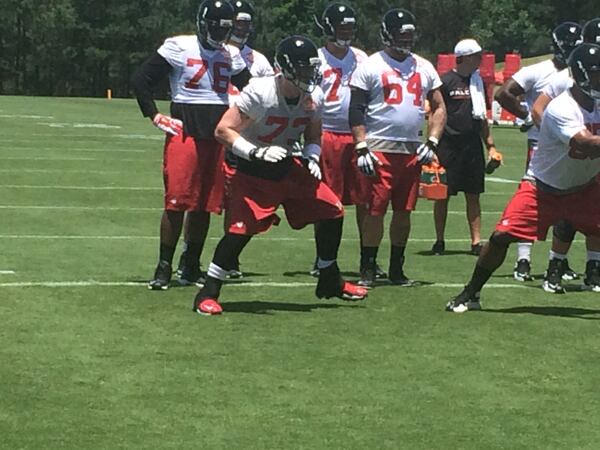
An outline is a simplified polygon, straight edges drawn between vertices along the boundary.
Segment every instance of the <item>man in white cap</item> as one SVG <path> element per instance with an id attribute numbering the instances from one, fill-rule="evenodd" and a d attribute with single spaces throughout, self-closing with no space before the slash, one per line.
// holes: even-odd
<path id="1" fill-rule="evenodd" d="M 478 255 L 482 246 L 480 239 L 481 215 L 479 196 L 484 190 L 484 177 L 485 163 L 483 152 L 482 139 L 485 144 L 491 161 L 499 157 L 487 121 L 485 91 L 478 69 L 482 58 L 482 47 L 473 39 L 463 39 L 455 46 L 456 68 L 441 76 L 442 84 L 441 90 L 447 109 L 447 121 L 439 144 L 438 153 L 439 162 L 446 168 L 449 196 L 453 196 L 462 191 L 465 195 L 466 203 L 466 211 L 471 237 L 471 253 Z M 435 201 L 434 215 L 436 234 L 436 241 L 432 249 L 433 254 L 441 255 L 445 250 L 444 235 L 449 199 Z"/>

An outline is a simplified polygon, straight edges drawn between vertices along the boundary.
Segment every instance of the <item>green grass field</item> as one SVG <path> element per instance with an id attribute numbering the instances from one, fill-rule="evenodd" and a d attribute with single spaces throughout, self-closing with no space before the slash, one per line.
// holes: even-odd
<path id="1" fill-rule="evenodd" d="M 149 292 L 145 285 L 156 264 L 162 197 L 162 137 L 139 113 L 135 101 L 121 100 L 0 97 L 0 448 L 7 449 L 188 449 L 597 449 L 600 441 L 599 346 L 600 295 L 579 291 L 575 281 L 565 296 L 545 295 L 537 281 L 524 285 L 511 280 L 515 249 L 482 293 L 484 312 L 455 315 L 442 311 L 445 303 L 468 279 L 476 259 L 466 253 L 469 241 L 462 197 L 451 201 L 447 238 L 448 256 L 428 256 L 434 236 L 430 202 L 421 200 L 413 217 L 412 239 L 407 250 L 407 274 L 425 284 L 414 288 L 379 286 L 360 305 L 314 298 L 314 280 L 306 274 L 315 254 L 311 228 L 294 233 L 285 224 L 252 241 L 242 256 L 242 267 L 249 275 L 240 283 L 224 286 L 222 296 L 225 312 L 221 317 L 203 318 L 190 311 L 196 288 L 173 288 L 166 292 Z M 497 129 L 493 130 L 506 164 L 494 174 L 483 197 L 483 236 L 488 236 L 522 173 L 526 138 L 514 129 Z M 357 276 L 358 246 L 353 210 L 348 210 L 339 262 L 350 278 Z M 547 263 L 548 243 L 534 246 L 533 268 L 539 279 Z M 221 218 L 215 218 L 202 262 L 207 266 L 222 229 Z M 581 273 L 586 259 L 580 235 L 570 254 L 571 265 Z M 386 239 L 379 260 L 386 268 L 389 249 Z"/>

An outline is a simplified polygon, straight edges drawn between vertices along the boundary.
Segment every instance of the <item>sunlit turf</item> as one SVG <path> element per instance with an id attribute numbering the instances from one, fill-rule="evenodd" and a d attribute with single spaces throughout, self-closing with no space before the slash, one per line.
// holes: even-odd
<path id="1" fill-rule="evenodd" d="M 551 296 L 541 291 L 539 278 L 546 265 L 548 243 L 534 246 L 533 269 L 539 280 L 525 285 L 513 281 L 514 249 L 483 292 L 484 312 L 456 316 L 443 311 L 444 304 L 469 278 L 476 258 L 466 253 L 470 245 L 462 197 L 452 199 L 448 223 L 446 256 L 429 256 L 434 237 L 430 203 L 421 200 L 413 217 L 412 239 L 407 250 L 406 274 L 423 283 L 419 288 L 376 287 L 361 304 L 316 300 L 313 279 L 307 274 L 315 255 L 311 229 L 294 232 L 285 224 L 252 241 L 242 256 L 243 282 L 223 287 L 224 316 L 205 319 L 191 312 L 195 289 L 175 287 L 166 292 L 149 292 L 143 283 L 152 275 L 158 252 L 158 227 L 162 203 L 162 136 L 139 112 L 134 101 L 119 100 L 0 97 L 0 381 L 0 448 L 122 448 L 280 449 L 284 448 L 395 449 L 548 449 L 597 448 L 600 437 L 599 355 L 598 322 L 600 318 L 599 295 L 579 291 L 575 281 L 565 296 Z M 525 137 L 515 129 L 492 130 L 506 163 L 487 184 L 483 198 L 483 236 L 488 236 L 524 170 Z M 348 208 L 339 264 L 350 280 L 358 275 L 358 244 L 354 210 Z M 222 220 L 215 217 L 202 262 L 206 267 L 222 230 Z M 586 256 L 579 235 L 570 255 L 571 266 L 582 273 Z M 386 268 L 390 248 L 386 238 L 380 252 L 380 264 Z"/>

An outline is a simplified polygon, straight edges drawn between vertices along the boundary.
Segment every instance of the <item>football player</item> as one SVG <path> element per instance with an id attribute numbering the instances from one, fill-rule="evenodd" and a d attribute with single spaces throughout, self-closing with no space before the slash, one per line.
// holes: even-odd
<path id="1" fill-rule="evenodd" d="M 446 120 L 446 110 L 440 88 L 442 83 L 436 71 L 431 63 L 411 51 L 416 39 L 415 19 L 412 13 L 403 9 L 390 9 L 383 17 L 380 32 L 384 49 L 370 56 L 353 74 L 351 81 L 351 98 L 349 110 L 349 119 L 354 139 L 358 168 L 369 177 L 370 187 L 367 213 L 362 226 L 361 276 L 360 285 L 371 286 L 375 283 L 376 258 L 383 235 L 384 219 L 388 204 L 391 200 L 393 212 L 390 228 L 391 252 L 388 278 L 393 285 L 413 285 L 403 271 L 405 249 L 410 230 L 410 215 L 416 204 L 421 166 L 435 159 L 435 154 Z M 428 139 L 422 144 L 420 136 L 425 114 L 425 99 L 430 101 L 431 109 L 428 122 Z"/>
<path id="2" fill-rule="evenodd" d="M 213 259 L 208 268 L 206 282 L 194 299 L 193 310 L 204 315 L 220 314 L 222 310 L 219 300 L 221 287 L 240 254 L 253 235 L 266 231 L 280 220 L 275 211 L 282 204 L 291 227 L 298 230 L 309 224 L 319 222 L 316 234 L 318 253 L 319 280 L 315 291 L 318 298 L 338 297 L 348 300 L 361 300 L 367 296 L 366 290 L 343 280 L 336 261 L 342 230 L 343 206 L 334 193 L 322 182 L 319 164 L 323 94 L 319 86 L 319 59 L 316 46 L 304 36 L 291 36 L 278 43 L 275 59 L 278 75 L 270 77 L 253 78 L 237 99 L 236 104 L 226 112 L 216 128 L 215 135 L 220 142 L 230 147 L 238 159 L 238 168 L 232 180 L 227 231 L 217 246 Z M 300 158 L 293 158 L 292 153 L 294 144 L 302 137 L 304 144 Z"/>
<path id="3" fill-rule="evenodd" d="M 205 0 L 200 3 L 196 20 L 197 34 L 173 37 L 166 40 L 153 56 L 144 63 L 134 76 L 132 81 L 140 108 L 144 116 L 150 118 L 153 124 L 166 134 L 163 168 L 165 190 L 163 215 L 161 220 L 159 261 L 153 278 L 147 287 L 156 290 L 168 289 L 171 278 L 173 254 L 182 229 L 184 212 L 188 212 L 189 220 L 186 234 L 188 239 L 183 273 L 180 277 L 180 284 L 191 284 L 201 281 L 200 265 L 199 261 L 210 222 L 210 213 L 220 213 L 223 194 L 223 176 L 221 168 L 223 160 L 223 146 L 214 139 L 214 128 L 228 106 L 228 86 L 231 81 L 242 88 L 251 76 L 237 49 L 225 46 L 233 25 L 234 9 L 227 1 Z M 159 112 L 153 98 L 153 89 L 168 75 L 172 100 L 169 115 Z"/>
<path id="4" fill-rule="evenodd" d="M 228 40 L 228 44 L 237 47 L 252 77 L 260 77 L 273 75 L 273 69 L 265 56 L 261 53 L 251 48 L 247 43 L 254 30 L 255 8 L 250 2 L 243 0 L 237 0 L 231 3 L 234 9 L 233 27 Z M 227 149 L 223 166 L 225 178 L 224 199 L 223 203 L 225 219 L 223 224 L 227 223 L 228 208 L 227 208 L 231 178 L 235 172 L 236 164 L 236 157 Z M 239 93 L 239 91 L 234 84 L 229 84 L 229 104 L 233 105 Z M 235 268 L 230 271 L 229 278 L 241 278 L 243 275 L 239 268 L 239 262 L 237 262 Z M 185 266 L 186 252 L 184 251 L 181 255 L 178 272 L 182 272 Z M 188 247 L 186 238 L 184 248 Z M 187 214 L 185 223 L 187 226 Z"/>
<path id="5" fill-rule="evenodd" d="M 539 144 L 532 157 L 528 170 L 529 177 L 521 183 L 506 207 L 489 241 L 485 246 L 477 263 L 470 281 L 459 295 L 447 303 L 445 310 L 460 313 L 470 310 L 481 309 L 480 291 L 494 272 L 503 263 L 509 244 L 524 239 L 530 241 L 545 239 L 549 226 L 561 220 L 566 220 L 587 237 L 588 250 L 584 288 L 600 293 L 600 206 L 600 183 L 598 178 L 600 164 L 600 46 L 592 44 L 582 44 L 573 51 L 569 59 L 569 65 L 574 81 L 573 87 L 559 96 L 550 103 L 544 114 L 539 135 Z"/>
<path id="6" fill-rule="evenodd" d="M 534 151 L 537 147 L 539 130 L 535 126 L 531 112 L 534 103 L 543 90 L 548 84 L 553 75 L 566 68 L 568 56 L 574 47 L 581 43 L 581 28 L 578 24 L 571 22 L 566 22 L 557 26 L 552 33 L 552 40 L 554 51 L 553 58 L 522 68 L 508 80 L 504 84 L 495 94 L 495 98 L 502 107 L 524 121 L 521 130 L 528 132 L 528 150 L 526 164 L 526 170 Z M 515 279 L 519 281 L 533 281 L 531 274 L 531 256 L 532 242 L 521 242 L 516 246 L 518 254 L 513 273 Z M 572 279 L 578 276 L 569 266 L 566 262 L 567 268 L 566 276 Z M 525 109 L 520 102 L 519 97 L 524 95 L 529 109 Z M 552 252 L 550 260 L 555 258 Z"/>
<path id="7" fill-rule="evenodd" d="M 366 210 L 367 179 L 356 167 L 356 155 L 348 121 L 348 108 L 350 100 L 350 91 L 349 82 L 353 72 L 359 64 L 367 59 L 366 53 L 352 46 L 357 24 L 357 18 L 355 10 L 344 3 L 332 3 L 326 7 L 320 20 L 314 18 L 326 40 L 325 45 L 318 50 L 321 61 L 322 87 L 325 97 L 323 112 L 323 128 L 320 163 L 324 181 L 342 201 L 343 205 L 356 205 L 356 219 L 359 233 Z M 318 276 L 316 261 L 310 274 Z M 379 276 L 386 275 L 379 269 Z"/>
<path id="8" fill-rule="evenodd" d="M 552 249 L 543 285 L 544 290 L 553 293 L 565 293 L 562 284 L 562 280 L 571 280 L 576 279 L 580 276 L 569 268 L 568 262 L 563 263 L 562 260 L 567 260 L 567 255 L 575 236 L 575 232 L 570 224 L 562 221 L 553 228 L 553 240 Z M 565 69 L 553 75 L 549 82 L 535 102 L 532 109 L 532 116 L 536 125 L 540 127 L 543 113 L 550 101 L 571 87 L 573 83 L 569 69 Z M 600 17 L 589 21 L 583 26 L 582 37 L 584 43 L 600 43 Z"/>
<path id="9" fill-rule="evenodd" d="M 552 76 L 547 85 L 534 103 L 532 110 L 532 116 L 535 123 L 539 128 L 543 113 L 549 102 L 563 92 L 571 87 L 573 82 L 567 67 Z M 600 44 L 600 18 L 596 18 L 589 21 L 583 26 L 581 34 L 584 43 Z"/>

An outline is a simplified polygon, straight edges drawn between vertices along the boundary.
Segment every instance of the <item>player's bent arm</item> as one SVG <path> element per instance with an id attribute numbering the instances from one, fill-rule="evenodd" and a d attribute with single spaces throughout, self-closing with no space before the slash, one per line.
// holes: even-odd
<path id="1" fill-rule="evenodd" d="M 532 117 L 534 122 L 539 129 L 542 121 L 543 114 L 546 108 L 552 99 L 550 96 L 545 93 L 541 93 L 536 100 L 532 108 Z"/>
<path id="2" fill-rule="evenodd" d="M 589 130 L 585 129 L 573 136 L 569 142 L 570 148 L 570 155 L 572 155 L 578 159 L 587 159 L 585 158 L 595 159 L 600 157 L 600 136 L 592 134 Z"/>
<path id="3" fill-rule="evenodd" d="M 214 133 L 216 140 L 226 146 L 231 147 L 240 136 L 240 132 L 253 124 L 253 121 L 245 114 L 241 112 L 237 106 L 231 106 L 225 113 L 217 125 Z"/>
<path id="4" fill-rule="evenodd" d="M 445 104 L 440 87 L 429 92 L 428 99 L 430 104 L 431 112 L 429 116 L 428 127 L 429 138 L 434 137 L 438 142 L 443 133 L 447 118 L 447 113 Z"/>
<path id="5" fill-rule="evenodd" d="M 153 120 L 156 115 L 159 111 L 153 98 L 153 89 L 168 75 L 172 68 L 170 64 L 158 53 L 156 53 L 145 61 L 139 69 L 133 75 L 131 81 L 138 104 L 144 116 Z"/>
<path id="6" fill-rule="evenodd" d="M 525 120 L 528 116 L 528 112 L 521 105 L 518 97 L 525 93 L 522 87 L 521 87 L 512 77 L 499 88 L 494 97 L 503 108 L 514 115 Z"/>

